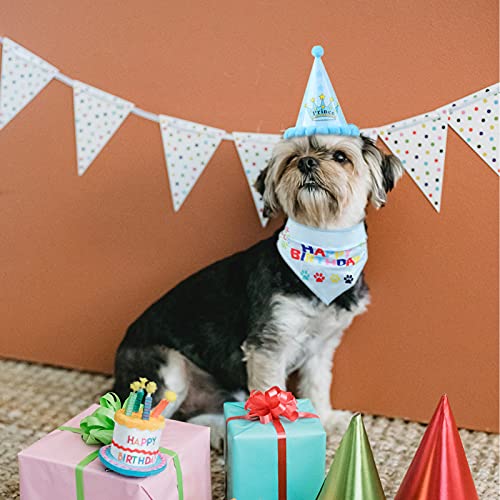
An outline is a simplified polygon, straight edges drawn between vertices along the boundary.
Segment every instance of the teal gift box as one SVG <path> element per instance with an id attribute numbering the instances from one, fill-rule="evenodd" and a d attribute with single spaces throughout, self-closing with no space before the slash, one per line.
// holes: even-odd
<path id="1" fill-rule="evenodd" d="M 237 402 L 224 403 L 224 415 L 227 423 L 226 434 L 226 491 L 228 499 L 235 498 L 239 500 L 300 500 L 315 500 L 322 486 L 325 474 L 326 434 L 318 418 L 299 418 L 293 422 L 283 417 L 279 418 L 285 432 L 286 451 L 280 455 L 286 455 L 285 466 L 280 469 L 286 471 L 286 478 L 279 474 L 278 454 L 278 433 L 272 421 L 264 425 L 258 420 L 238 419 L 227 421 L 233 417 L 246 416 L 245 403 Z M 315 415 L 315 410 L 308 399 L 297 400 L 298 411 Z M 282 483 L 280 491 L 279 481 L 286 481 L 286 488 Z"/>

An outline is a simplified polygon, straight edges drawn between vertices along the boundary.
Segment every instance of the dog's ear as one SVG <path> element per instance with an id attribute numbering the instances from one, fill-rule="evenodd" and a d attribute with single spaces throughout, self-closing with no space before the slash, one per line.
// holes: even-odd
<path id="1" fill-rule="evenodd" d="M 393 155 L 386 155 L 377 147 L 372 139 L 362 135 L 363 145 L 363 157 L 369 168 L 372 181 L 372 187 L 370 197 L 371 203 L 377 208 L 384 206 L 387 200 L 387 193 L 393 189 L 403 174 L 403 167 L 399 159 Z"/>
<path id="2" fill-rule="evenodd" d="M 254 187 L 261 196 L 264 203 L 263 212 L 263 216 L 269 218 L 274 216 L 279 210 L 279 205 L 275 191 L 274 183 L 271 179 L 271 171 L 274 163 L 274 159 L 271 159 L 265 169 L 261 170 L 254 184 Z"/>
<path id="3" fill-rule="evenodd" d="M 262 196 L 264 195 L 265 187 L 265 178 L 267 174 L 268 168 L 267 166 L 265 169 L 261 170 L 256 180 L 253 185 L 256 191 Z"/>

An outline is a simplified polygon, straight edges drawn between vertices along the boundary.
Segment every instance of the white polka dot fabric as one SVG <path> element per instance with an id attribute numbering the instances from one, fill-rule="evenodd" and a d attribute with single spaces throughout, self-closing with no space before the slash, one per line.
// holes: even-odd
<path id="1" fill-rule="evenodd" d="M 379 135 L 390 149 L 402 162 L 404 168 L 408 173 L 436 211 L 440 212 L 448 125 L 448 114 L 445 108 L 434 112 L 392 124 L 379 130 Z"/>
<path id="2" fill-rule="evenodd" d="M 58 73 L 58 69 L 8 38 L 4 38 L 3 42 L 0 93 L 0 129 L 4 128 L 26 105 L 34 99 L 37 95 L 52 79 Z"/>
<path id="3" fill-rule="evenodd" d="M 371 139 L 375 142 L 376 142 L 378 137 L 379 129 L 375 128 L 372 128 L 368 129 L 362 129 L 360 130 L 361 134 Z"/>
<path id="4" fill-rule="evenodd" d="M 74 115 L 76 140 L 78 175 L 83 175 L 94 160 L 118 129 L 134 107 L 134 104 L 125 100 L 75 80 L 73 86 Z"/>
<path id="5" fill-rule="evenodd" d="M 244 171 L 255 205 L 261 223 L 264 228 L 269 220 L 263 214 L 264 203 L 261 196 L 253 186 L 259 174 L 267 165 L 271 158 L 273 147 L 283 136 L 276 134 L 245 133 L 237 132 L 233 132 L 236 148 L 242 164 Z"/>
<path id="6" fill-rule="evenodd" d="M 223 130 L 168 116 L 160 115 L 160 126 L 174 210 L 178 211 L 199 178 L 215 152 L 226 132 Z"/>
<path id="7" fill-rule="evenodd" d="M 457 133 L 487 164 L 496 174 L 500 176 L 500 168 L 498 152 L 500 139 L 499 114 L 499 103 L 500 85 L 496 84 L 452 104 L 449 108 L 450 115 L 449 124 Z"/>

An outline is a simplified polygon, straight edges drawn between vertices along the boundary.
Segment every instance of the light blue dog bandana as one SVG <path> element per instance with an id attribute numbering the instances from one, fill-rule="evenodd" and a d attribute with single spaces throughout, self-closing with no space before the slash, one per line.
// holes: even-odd
<path id="1" fill-rule="evenodd" d="M 286 225 L 280 234 L 277 243 L 278 251 L 286 263 L 306 286 L 324 303 L 328 305 L 337 297 L 353 286 L 359 277 L 368 259 L 367 238 L 364 223 L 360 223 L 350 228 L 335 230 L 322 230 L 302 225 L 289 218 Z"/>

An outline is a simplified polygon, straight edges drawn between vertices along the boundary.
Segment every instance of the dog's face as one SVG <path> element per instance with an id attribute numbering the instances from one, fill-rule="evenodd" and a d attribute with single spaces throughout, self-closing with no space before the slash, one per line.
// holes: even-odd
<path id="1" fill-rule="evenodd" d="M 325 135 L 319 135 L 284 140 L 277 144 L 267 168 L 261 172 L 254 186 L 264 198 L 264 216 L 271 217 L 281 210 L 288 216 L 302 224 L 326 229 L 336 227 L 348 227 L 360 222 L 364 218 L 366 205 L 370 200 L 377 209 L 385 204 L 387 192 L 391 190 L 404 171 L 400 161 L 392 155 L 384 155 L 375 145 L 373 141 L 365 137 L 356 137 Z"/>

